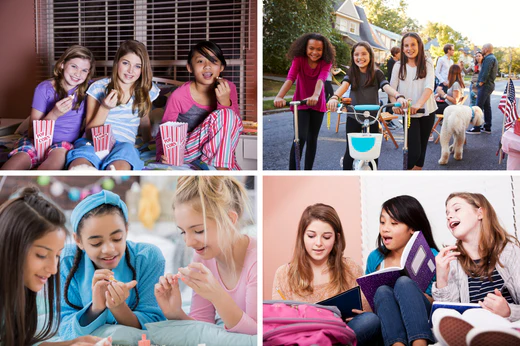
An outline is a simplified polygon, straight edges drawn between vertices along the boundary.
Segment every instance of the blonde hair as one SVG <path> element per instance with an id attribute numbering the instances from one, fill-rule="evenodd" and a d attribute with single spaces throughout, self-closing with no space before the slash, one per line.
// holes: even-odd
<path id="1" fill-rule="evenodd" d="M 206 231 L 206 219 L 209 218 L 216 221 L 218 245 L 224 256 L 225 260 L 229 265 L 234 274 L 236 271 L 236 264 L 233 257 L 233 246 L 240 238 L 241 221 L 245 212 L 250 210 L 247 193 L 243 185 L 236 179 L 232 177 L 214 176 L 187 176 L 178 178 L 178 184 L 173 203 L 173 209 L 182 204 L 188 203 L 198 212 L 202 213 L 204 221 L 204 227 Z M 236 222 L 230 217 L 229 212 L 234 212 L 238 215 Z"/>

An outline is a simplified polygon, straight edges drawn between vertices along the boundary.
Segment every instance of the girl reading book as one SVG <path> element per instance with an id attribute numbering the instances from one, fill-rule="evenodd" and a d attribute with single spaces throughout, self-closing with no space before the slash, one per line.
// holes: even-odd
<path id="1" fill-rule="evenodd" d="M 343 256 L 346 244 L 340 219 L 334 208 L 328 205 L 319 203 L 306 207 L 300 219 L 295 247 L 292 260 L 278 268 L 275 275 L 272 294 L 272 299 L 283 299 L 314 303 L 334 296 L 357 286 L 356 279 L 362 275 L 362 268 L 351 259 Z M 358 315 L 348 320 L 348 326 L 356 333 L 358 345 L 372 345 L 380 343 L 380 320 L 371 310 L 364 296 L 362 295 L 363 310 L 352 310 Z"/>
<path id="2" fill-rule="evenodd" d="M 384 284 L 377 289 L 374 300 L 375 311 L 381 321 L 381 328 L 385 346 L 392 345 L 426 345 L 434 340 L 428 321 L 431 307 L 431 286 L 436 278 L 434 278 L 424 294 L 413 280 L 406 276 L 401 276 L 392 288 Z M 376 249 L 370 253 L 367 263 L 366 275 L 384 268 L 400 266 L 402 252 L 415 231 L 421 231 L 435 256 L 438 250 L 433 239 L 430 223 L 422 206 L 413 196 L 401 195 L 390 199 L 383 203 L 380 218 L 380 226 Z"/>
<path id="3" fill-rule="evenodd" d="M 500 223 L 494 209 L 484 195 L 476 193 L 459 192 L 450 194 L 446 201 L 446 215 L 448 228 L 457 240 L 455 245 L 444 247 L 436 258 L 437 281 L 433 286 L 433 296 L 435 300 L 449 302 L 472 303 L 478 303 L 483 309 L 507 319 L 512 322 L 520 320 L 520 249 L 518 240 L 507 232 Z M 440 333 L 443 338 L 454 328 L 458 329 L 457 334 L 465 340 L 465 335 L 472 329 L 472 325 L 463 321 L 455 322 L 446 317 L 439 325 Z"/>

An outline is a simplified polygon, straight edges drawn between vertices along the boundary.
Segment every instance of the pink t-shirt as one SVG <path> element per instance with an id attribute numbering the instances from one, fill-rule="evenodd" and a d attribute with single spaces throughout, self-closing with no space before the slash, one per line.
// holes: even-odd
<path id="1" fill-rule="evenodd" d="M 211 112 L 215 110 L 210 106 L 202 105 L 196 102 L 193 98 L 190 91 L 190 84 L 193 82 L 187 82 L 175 89 L 168 99 L 165 111 L 161 123 L 164 123 L 169 121 L 176 122 L 184 122 L 188 123 L 188 133 L 191 133 L 196 127 L 202 123 Z M 225 108 L 229 108 L 239 117 L 239 112 L 238 99 L 236 87 L 231 81 L 228 81 L 230 89 L 230 94 L 231 106 L 224 106 L 217 102 L 217 110 Z M 159 130 L 156 137 L 156 160 L 160 162 L 163 154 L 163 149 L 161 135 Z"/>
<path id="2" fill-rule="evenodd" d="M 293 100 L 299 100 L 297 101 L 313 96 L 317 81 L 321 80 L 325 83 L 328 75 L 329 75 L 332 64 L 331 63 L 327 63 L 323 60 L 319 60 L 317 67 L 313 69 L 309 65 L 306 57 L 295 57 L 292 62 L 291 67 L 288 73 L 287 79 L 296 82 L 296 88 Z M 324 88 L 322 88 L 317 105 L 310 107 L 305 105 L 297 107 L 300 109 L 312 109 L 320 112 L 324 112 L 327 110 L 326 106 Z M 293 108 L 291 105 L 291 111 Z"/>
<path id="3" fill-rule="evenodd" d="M 193 258 L 193 262 L 200 262 L 209 269 L 216 278 L 220 284 L 242 310 L 244 312 L 241 319 L 237 325 L 227 331 L 253 335 L 257 335 L 257 246 L 256 239 L 249 237 L 249 242 L 242 271 L 236 287 L 228 290 L 223 283 L 217 268 L 216 259 L 204 260 L 195 254 Z M 215 323 L 216 310 L 212 303 L 193 292 L 190 315 L 194 319 L 211 323 Z"/>

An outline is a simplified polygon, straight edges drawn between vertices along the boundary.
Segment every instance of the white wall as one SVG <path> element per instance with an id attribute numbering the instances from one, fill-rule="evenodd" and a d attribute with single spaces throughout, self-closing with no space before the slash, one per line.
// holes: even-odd
<path id="1" fill-rule="evenodd" d="M 460 175 L 451 171 L 449 175 L 437 172 L 420 172 L 419 176 L 410 174 L 367 176 L 361 176 L 362 242 L 363 263 L 365 264 L 369 253 L 376 247 L 376 241 L 379 230 L 379 221 L 380 209 L 383 202 L 393 197 L 406 194 L 417 198 L 424 208 L 431 224 L 435 241 L 438 247 L 442 247 L 442 244 L 454 244 L 455 239 L 446 227 L 445 202 L 448 195 L 453 192 L 471 192 L 482 193 L 490 202 L 496 211 L 500 221 L 509 233 L 515 234 L 513 215 L 513 205 L 517 206 L 514 211 L 518 219 L 520 215 L 520 199 L 520 175 L 514 176 L 503 174 L 498 176 L 476 175 L 471 172 L 464 172 Z M 513 204 L 513 195 L 516 202 Z"/>

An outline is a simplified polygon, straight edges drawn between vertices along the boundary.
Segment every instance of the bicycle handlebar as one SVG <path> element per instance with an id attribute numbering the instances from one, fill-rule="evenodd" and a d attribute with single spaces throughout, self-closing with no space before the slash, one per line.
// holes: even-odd
<path id="1" fill-rule="evenodd" d="M 289 102 L 289 104 L 295 106 L 302 105 L 306 105 L 307 103 L 307 99 L 303 99 L 305 100 L 298 101 L 292 100 L 294 101 Z"/>

